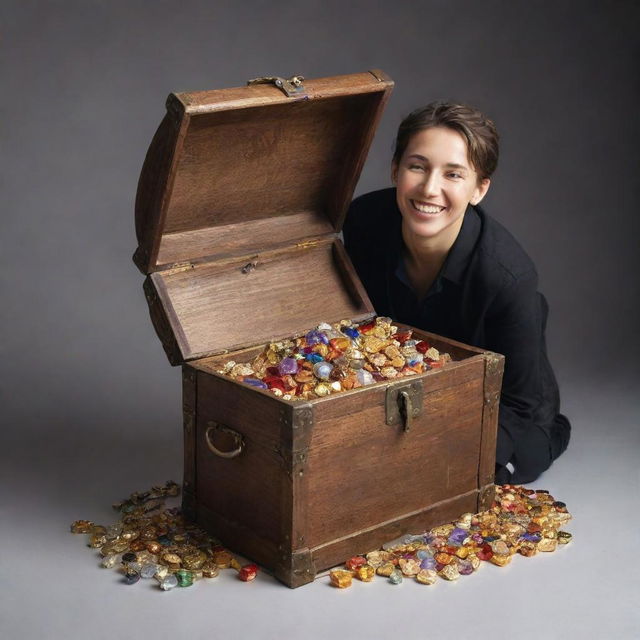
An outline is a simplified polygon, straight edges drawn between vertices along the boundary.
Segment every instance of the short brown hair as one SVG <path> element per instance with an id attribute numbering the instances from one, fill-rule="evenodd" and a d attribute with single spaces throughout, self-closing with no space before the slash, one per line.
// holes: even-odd
<path id="1" fill-rule="evenodd" d="M 494 123 L 479 111 L 467 105 L 439 101 L 431 103 L 412 112 L 401 122 L 397 134 L 393 158 L 393 163 L 398 165 L 412 136 L 420 131 L 435 127 L 446 127 L 460 133 L 466 141 L 468 150 L 469 159 L 478 175 L 479 180 L 490 178 L 497 166 L 499 151 L 499 136 Z"/>

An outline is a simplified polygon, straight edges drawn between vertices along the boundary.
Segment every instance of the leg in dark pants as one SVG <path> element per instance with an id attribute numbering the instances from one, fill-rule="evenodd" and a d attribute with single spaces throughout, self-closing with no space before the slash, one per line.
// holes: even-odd
<path id="1" fill-rule="evenodd" d="M 512 475 L 504 466 L 496 469 L 496 483 L 501 484 L 511 483 L 520 484 L 532 482 L 538 478 L 541 473 L 548 469 L 553 461 L 562 454 L 567 447 L 571 429 L 570 423 L 564 415 L 558 414 L 548 433 L 545 429 L 535 426 L 517 444 L 512 461 L 515 470 Z"/>

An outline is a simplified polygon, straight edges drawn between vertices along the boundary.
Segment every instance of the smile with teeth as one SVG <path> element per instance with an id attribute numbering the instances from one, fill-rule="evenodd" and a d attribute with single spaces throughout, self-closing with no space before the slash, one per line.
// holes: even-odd
<path id="1" fill-rule="evenodd" d="M 447 207 L 436 205 L 423 203 L 415 200 L 411 200 L 412 206 L 418 211 L 422 213 L 429 214 L 437 214 L 443 211 Z"/>

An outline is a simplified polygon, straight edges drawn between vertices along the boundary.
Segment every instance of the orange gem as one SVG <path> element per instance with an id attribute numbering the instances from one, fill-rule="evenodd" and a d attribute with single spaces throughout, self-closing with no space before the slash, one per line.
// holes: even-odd
<path id="1" fill-rule="evenodd" d="M 449 564 L 453 561 L 454 557 L 451 555 L 447 553 L 442 552 L 437 554 L 434 557 L 437 563 L 444 565 L 448 565 Z"/>

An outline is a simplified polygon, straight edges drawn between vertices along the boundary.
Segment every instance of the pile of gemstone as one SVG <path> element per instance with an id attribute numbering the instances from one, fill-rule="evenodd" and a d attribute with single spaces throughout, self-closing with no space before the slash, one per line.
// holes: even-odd
<path id="1" fill-rule="evenodd" d="M 78 520 L 71 525 L 71 533 L 89 534 L 88 546 L 99 551 L 102 558 L 100 566 L 104 568 L 117 568 L 121 571 L 124 584 L 134 584 L 141 579 L 155 579 L 160 589 L 169 590 L 177 586 L 189 587 L 198 579 L 216 577 L 221 569 L 231 568 L 237 570 L 239 579 L 249 582 L 256 577 L 259 568 L 254 564 L 241 565 L 236 558 L 213 538 L 193 524 L 185 520 L 177 508 L 165 508 L 165 498 L 179 496 L 180 486 L 170 481 L 163 486 L 153 487 L 150 491 L 133 493 L 127 500 L 112 506 L 123 514 L 117 523 L 107 526 L 98 525 L 86 520 Z"/>
<path id="2" fill-rule="evenodd" d="M 227 362 L 220 373 L 257 388 L 268 390 L 278 397 L 288 400 L 317 398 L 395 378 L 414 375 L 443 366 L 452 358 L 447 354 L 440 354 L 438 350 L 424 341 L 412 339 L 412 330 L 395 327 L 390 318 L 378 317 L 371 321 L 360 325 L 344 320 L 334 325 L 323 323 L 301 337 L 269 344 L 265 350 L 248 363 Z"/>
<path id="3" fill-rule="evenodd" d="M 336 569 L 330 572 L 331 583 L 340 589 L 351 586 L 353 577 L 365 582 L 372 581 L 376 575 L 385 577 L 393 584 L 401 584 L 406 577 L 423 584 L 434 584 L 438 577 L 449 580 L 472 574 L 486 561 L 503 568 L 510 563 L 515 553 L 529 558 L 539 552 L 552 552 L 560 545 L 568 543 L 572 537 L 570 533 L 560 530 L 571 518 L 564 503 L 556 500 L 545 490 L 531 490 L 515 485 L 497 486 L 494 504 L 489 510 L 476 514 L 464 514 L 454 523 L 436 527 L 421 535 L 410 536 L 400 544 L 351 558 L 346 563 L 346 569 Z"/>
<path id="4" fill-rule="evenodd" d="M 408 536 L 401 544 L 389 545 L 361 556 L 354 556 L 346 562 L 346 568 L 333 570 L 329 573 L 331 584 L 339 588 L 351 587 L 354 577 L 364 582 L 371 582 L 376 576 L 383 576 L 396 586 L 409 577 L 422 584 L 434 584 L 438 577 L 451 581 L 473 573 L 486 561 L 501 567 L 510 563 L 516 553 L 529 558 L 539 552 L 550 552 L 572 540 L 572 535 L 561 529 L 571 518 L 564 503 L 556 500 L 545 490 L 531 490 L 515 485 L 496 486 L 495 502 L 489 510 L 475 514 L 463 514 L 456 522 L 436 527 L 423 534 Z M 107 526 L 98 525 L 86 520 L 78 520 L 71 525 L 72 533 L 89 535 L 88 546 L 100 551 L 102 568 L 119 568 L 124 584 L 134 584 L 143 579 L 155 579 L 161 590 L 190 586 L 199 579 L 217 577 L 220 570 L 230 568 L 236 570 L 239 579 L 248 583 L 256 577 L 259 567 L 254 564 L 242 564 L 214 538 L 183 518 L 178 508 L 164 508 L 166 497 L 176 497 L 181 489 L 176 483 L 169 481 L 164 486 L 131 495 L 126 501 L 113 505 L 122 515 L 117 523 Z"/>

